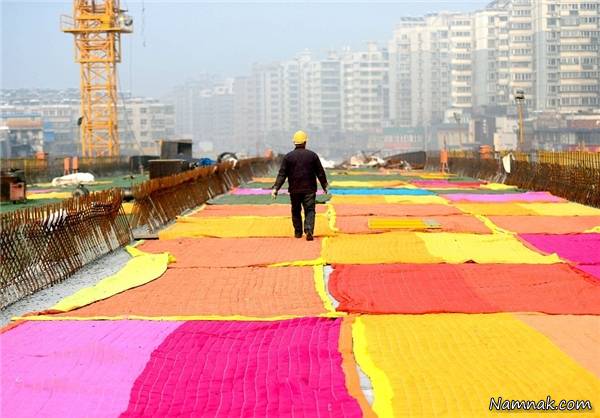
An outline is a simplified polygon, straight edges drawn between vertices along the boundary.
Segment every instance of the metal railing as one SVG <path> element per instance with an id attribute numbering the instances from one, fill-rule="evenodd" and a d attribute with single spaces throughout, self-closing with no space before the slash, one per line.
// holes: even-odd
<path id="1" fill-rule="evenodd" d="M 512 152 L 511 168 L 510 173 L 505 172 L 500 160 L 507 153 L 499 153 L 483 155 L 472 151 L 451 151 L 449 155 L 449 168 L 451 173 L 514 185 L 527 190 L 547 191 L 569 200 L 596 207 L 600 207 L 600 153 L 577 151 L 558 152 L 542 151 L 537 151 L 525 153 L 519 152 Z M 426 169 L 433 170 L 439 170 L 439 153 L 428 151 Z"/>
<path id="2" fill-rule="evenodd" d="M 135 199 L 131 221 L 133 228 L 145 227 L 148 231 L 153 231 L 173 220 L 184 211 L 201 205 L 217 195 L 222 194 L 244 182 L 250 181 L 252 177 L 264 175 L 274 168 L 275 160 L 256 158 L 239 161 L 236 165 L 228 162 L 214 166 L 197 168 L 193 170 L 164 178 L 153 179 L 132 187 L 132 193 Z"/>
<path id="3" fill-rule="evenodd" d="M 0 309 L 24 297 L 61 281 L 86 264 L 131 241 L 132 235 L 127 219 L 122 209 L 122 194 L 119 189 L 94 193 L 76 199 L 72 197 L 61 202 L 38 207 L 23 209 L 0 215 Z"/>

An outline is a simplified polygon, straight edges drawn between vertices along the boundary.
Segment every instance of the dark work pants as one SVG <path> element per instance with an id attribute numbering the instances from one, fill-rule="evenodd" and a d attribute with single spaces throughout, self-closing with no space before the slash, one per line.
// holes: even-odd
<path id="1" fill-rule="evenodd" d="M 292 218 L 295 234 L 302 234 L 302 232 L 313 234 L 314 233 L 315 219 L 315 215 L 316 193 L 290 193 Z M 304 222 L 304 229 L 303 229 L 301 212 L 303 207 L 305 219 Z"/>

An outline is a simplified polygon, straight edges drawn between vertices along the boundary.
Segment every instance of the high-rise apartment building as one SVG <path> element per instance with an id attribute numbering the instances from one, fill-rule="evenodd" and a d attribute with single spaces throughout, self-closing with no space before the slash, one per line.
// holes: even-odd
<path id="1" fill-rule="evenodd" d="M 301 74 L 303 67 L 310 59 L 310 54 L 304 53 L 293 59 L 282 63 L 282 67 L 283 113 L 283 121 L 282 123 L 284 131 L 288 132 L 300 129 L 301 123 L 302 93 L 301 82 Z"/>
<path id="2" fill-rule="evenodd" d="M 431 97 L 430 91 L 438 91 L 434 67 L 440 63 L 444 69 L 444 60 L 433 61 L 434 53 L 444 54 L 443 44 L 435 40 L 433 33 L 441 28 L 448 31 L 448 52 L 450 56 L 450 101 L 442 106 L 447 112 L 456 111 L 482 115 L 515 114 L 514 94 L 518 91 L 524 91 L 527 111 L 553 111 L 568 113 L 597 109 L 600 105 L 600 4 L 595 0 L 495 0 L 484 9 L 470 13 L 441 13 L 415 18 L 402 18 L 390 43 L 390 110 L 392 122 L 398 126 L 419 126 L 437 122 L 434 101 L 436 97 L 444 99 L 444 93 Z"/>
<path id="3" fill-rule="evenodd" d="M 600 108 L 600 3 L 596 0 L 532 0 L 532 18 L 534 33 L 536 89 L 537 107 L 542 110 L 558 110 L 563 113 L 571 113 Z"/>
<path id="4" fill-rule="evenodd" d="M 256 77 L 259 87 L 258 91 L 261 96 L 260 98 L 261 108 L 259 125 L 262 131 L 267 132 L 279 132 L 283 130 L 283 66 L 278 62 L 268 64 L 258 64 L 253 67 L 252 73 Z"/>
<path id="5" fill-rule="evenodd" d="M 124 155 L 134 155 L 138 154 L 155 155 L 159 154 L 159 144 L 160 140 L 170 139 L 174 137 L 175 133 L 175 113 L 174 106 L 170 104 L 166 104 L 156 99 L 144 98 L 131 98 L 124 101 L 118 105 L 119 123 L 120 151 Z"/>
<path id="6" fill-rule="evenodd" d="M 499 108 L 505 107 L 508 103 L 509 97 L 509 46 L 508 23 L 508 10 L 503 5 L 507 0 L 500 0 L 490 4 L 486 9 L 474 12 L 473 35 L 473 50 L 472 57 L 473 63 L 472 86 L 473 107 L 475 113 L 498 112 Z"/>
<path id="7" fill-rule="evenodd" d="M 194 153 L 198 156 L 202 156 L 205 152 L 212 151 L 217 143 L 220 149 L 225 149 L 231 146 L 234 139 L 234 96 L 233 89 L 234 79 L 218 79 L 212 76 L 203 76 L 197 80 L 186 83 L 173 89 L 168 96 L 168 100 L 174 107 L 177 121 L 175 130 L 178 137 L 192 140 L 194 144 Z"/>
<path id="8" fill-rule="evenodd" d="M 399 127 L 421 127 L 444 120 L 444 112 L 451 104 L 451 49 L 449 29 L 450 14 L 433 14 L 423 17 L 412 17 L 402 18 L 400 23 L 395 29 L 393 38 L 389 43 L 389 116 L 392 125 Z"/>
<path id="9" fill-rule="evenodd" d="M 461 14 L 452 14 L 449 20 L 450 63 L 451 83 L 451 107 L 464 112 L 470 112 L 473 105 L 473 97 L 472 93 L 473 79 L 473 47 L 474 39 L 473 34 L 474 20 L 472 14 Z"/>
<path id="10" fill-rule="evenodd" d="M 341 130 L 351 132 L 381 132 L 385 123 L 389 118 L 389 62 L 387 48 L 380 48 L 375 42 L 369 42 L 366 50 L 357 52 L 345 51 L 342 56 L 341 69 Z"/>
<path id="11" fill-rule="evenodd" d="M 469 13 L 441 12 L 418 17 L 402 17 L 385 49 L 372 42 L 364 50 L 352 51 L 345 49 L 318 58 L 304 52 L 286 61 L 255 65 L 249 76 L 237 78 L 228 97 L 233 101 L 233 135 L 236 146 L 249 141 L 253 150 L 269 146 L 281 150 L 288 146 L 289 135 L 298 128 L 317 133 L 320 137 L 334 139 L 346 134 L 357 144 L 361 141 L 382 142 L 377 136 L 387 127 L 388 136 L 412 135 L 420 141 L 431 136 L 437 125 L 470 123 L 474 126 L 486 126 L 486 138 L 493 138 L 487 128 L 494 130 L 492 119 L 497 116 L 515 117 L 515 92 L 523 90 L 527 115 L 536 111 L 577 112 L 600 108 L 600 8 L 597 0 L 495 0 L 483 9 Z M 206 124 L 198 113 L 178 111 L 193 122 L 178 120 L 178 131 L 187 124 Z M 188 129 L 203 137 L 210 137 L 206 130 Z M 186 91 L 182 96 L 193 101 L 195 93 Z M 218 142 L 224 146 L 227 132 L 223 131 Z"/>
<path id="12" fill-rule="evenodd" d="M 258 152 L 262 137 L 262 133 L 259 126 L 259 119 L 261 102 L 259 97 L 258 88 L 259 87 L 257 77 L 250 75 L 251 76 L 236 77 L 233 86 L 233 137 L 231 147 L 238 152 L 244 152 L 252 155 Z"/>
<path id="13" fill-rule="evenodd" d="M 341 130 L 341 106 L 342 102 L 341 59 L 337 53 L 331 51 L 325 58 L 318 60 L 306 60 L 301 67 L 300 85 L 301 105 L 301 114 L 300 123 L 303 128 L 310 131 L 323 131 L 336 132 Z"/>
<path id="14" fill-rule="evenodd" d="M 221 80 L 214 76 L 206 74 L 202 74 L 194 79 L 174 87 L 166 96 L 166 101 L 174 106 L 175 110 L 176 128 L 176 134 L 181 137 L 191 138 L 199 132 L 198 123 L 195 114 L 197 107 L 200 106 L 200 102 L 206 91 L 219 84 Z"/>
<path id="15" fill-rule="evenodd" d="M 508 59 L 509 71 L 509 89 L 512 96 L 517 91 L 523 91 L 525 95 L 525 103 L 528 108 L 535 109 L 537 105 L 537 98 L 535 88 L 534 45 L 534 37 L 532 15 L 532 2 L 537 0 L 512 0 L 507 5 L 508 11 L 509 61 Z M 514 101 L 509 100 L 509 103 L 514 103 Z"/>

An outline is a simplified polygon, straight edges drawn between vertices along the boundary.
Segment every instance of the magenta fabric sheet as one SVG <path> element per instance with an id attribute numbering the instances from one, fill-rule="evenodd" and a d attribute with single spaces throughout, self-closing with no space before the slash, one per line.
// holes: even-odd
<path id="1" fill-rule="evenodd" d="M 586 265 L 580 264 L 582 265 L 577 265 L 576 268 L 585 272 L 599 280 L 600 280 L 600 264 L 594 265 Z"/>
<path id="2" fill-rule="evenodd" d="M 338 347 L 341 319 L 301 318 L 292 320 L 267 322 L 219 321 L 190 321 L 182 325 L 155 350 L 147 367 L 134 384 L 130 404 L 123 417 L 140 417 L 144 416 L 169 417 L 360 417 L 361 411 L 357 401 L 348 394 L 341 365 L 342 359 Z"/>
<path id="3" fill-rule="evenodd" d="M 563 202 L 564 200 L 547 192 L 526 192 L 524 193 L 494 194 L 478 194 L 458 193 L 446 194 L 442 196 L 452 202 L 465 202 L 488 203 L 526 202 Z"/>
<path id="4" fill-rule="evenodd" d="M 117 416 L 127 408 L 133 383 L 144 369 L 153 351 L 164 341 L 165 337 L 180 326 L 182 322 L 126 321 L 30 321 L 0 334 L 0 362 L 1 366 L 0 381 L 0 415 L 4 417 L 106 417 Z"/>
<path id="5" fill-rule="evenodd" d="M 234 195 L 267 195 L 271 194 L 272 189 L 250 188 L 237 188 L 233 190 L 232 189 L 231 194 Z M 288 190 L 280 190 L 278 194 L 288 194 Z M 316 195 L 322 195 L 324 191 L 318 190 Z"/>
<path id="6" fill-rule="evenodd" d="M 547 234 L 524 234 L 518 235 L 524 240 L 529 243 L 542 252 L 550 254 L 555 252 L 563 259 L 573 262 L 585 264 L 600 264 L 600 233 L 583 233 L 581 234 L 555 235 Z"/>

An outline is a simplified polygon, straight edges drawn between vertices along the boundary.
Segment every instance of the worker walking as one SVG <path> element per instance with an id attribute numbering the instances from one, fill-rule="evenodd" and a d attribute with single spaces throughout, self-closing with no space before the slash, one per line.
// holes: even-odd
<path id="1" fill-rule="evenodd" d="M 308 137 L 304 131 L 297 131 L 292 138 L 296 148 L 285 156 L 282 163 L 272 191 L 273 200 L 277 197 L 278 192 L 288 178 L 291 205 L 292 221 L 296 238 L 301 238 L 304 230 L 307 242 L 313 240 L 315 221 L 315 210 L 317 186 L 316 180 L 318 179 L 326 195 L 328 185 L 326 175 L 319 158 L 317 154 L 305 148 Z M 304 208 L 304 227 L 303 229 L 301 212 Z"/>

